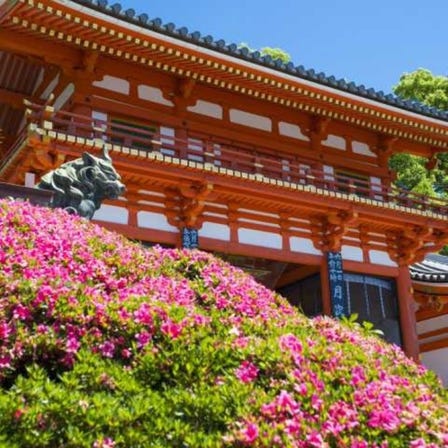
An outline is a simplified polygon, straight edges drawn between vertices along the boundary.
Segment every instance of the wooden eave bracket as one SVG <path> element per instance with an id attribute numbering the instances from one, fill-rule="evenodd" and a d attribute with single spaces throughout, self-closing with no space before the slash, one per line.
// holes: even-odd
<path id="1" fill-rule="evenodd" d="M 439 240 L 438 231 L 430 227 L 414 226 L 413 227 L 398 231 L 390 232 L 386 233 L 387 250 L 390 258 L 400 266 L 406 266 L 423 260 L 426 254 L 438 250 L 435 241 Z M 448 232 L 444 238 L 448 242 Z M 442 243 L 440 247 L 444 247 Z"/>
<path id="2" fill-rule="evenodd" d="M 172 225 L 178 228 L 185 227 L 195 228 L 199 229 L 202 224 L 201 215 L 205 205 L 205 200 L 213 198 L 212 192 L 214 187 L 212 183 L 206 182 L 202 183 L 184 184 L 177 188 L 167 189 L 166 192 L 167 199 L 165 203 L 167 210 L 168 222 Z"/>
<path id="3" fill-rule="evenodd" d="M 440 250 L 446 245 L 448 244 L 448 231 L 442 231 L 438 229 L 434 229 L 432 233 L 433 238 L 428 241 L 426 245 L 422 246 L 418 253 L 418 260 L 423 260 L 426 254 L 434 252 L 438 252 Z"/>
<path id="4" fill-rule="evenodd" d="M 414 296 L 417 303 L 421 305 L 421 309 L 430 309 L 435 311 L 440 312 L 448 302 L 448 296 L 435 294 L 416 293 Z"/>
<path id="5" fill-rule="evenodd" d="M 176 96 L 178 96 L 186 100 L 190 98 L 192 94 L 194 88 L 196 84 L 195 80 L 191 78 L 183 78 L 178 81 L 176 89 Z"/>
<path id="6" fill-rule="evenodd" d="M 437 166 L 439 161 L 437 157 L 438 153 L 441 152 L 440 149 L 432 147 L 431 150 L 431 154 L 427 161 L 426 165 L 426 169 L 430 171 L 438 167 Z"/>
<path id="7" fill-rule="evenodd" d="M 398 139 L 397 137 L 393 137 L 388 135 L 380 135 L 376 147 L 372 148 L 373 152 L 377 154 L 380 165 L 384 166 L 388 164 L 388 160 L 392 155 L 394 150 L 394 146 Z"/>
<path id="8" fill-rule="evenodd" d="M 329 213 L 329 214 L 321 219 L 316 220 L 312 220 L 311 230 L 313 243 L 316 249 L 326 252 L 331 251 L 341 251 L 342 241 L 351 226 L 352 227 L 358 222 L 358 213 L 351 210 L 346 211 L 338 211 Z"/>
<path id="9" fill-rule="evenodd" d="M 311 117 L 311 121 L 310 128 L 304 132 L 307 137 L 319 143 L 327 138 L 328 134 L 328 126 L 332 120 L 330 118 L 326 118 L 319 116 L 315 115 Z"/>

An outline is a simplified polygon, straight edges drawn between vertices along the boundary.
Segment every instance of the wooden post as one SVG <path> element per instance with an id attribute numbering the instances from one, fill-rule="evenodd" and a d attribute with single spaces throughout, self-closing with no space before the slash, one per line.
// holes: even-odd
<path id="1" fill-rule="evenodd" d="M 399 273 L 396 281 L 397 285 L 397 290 L 400 318 L 400 322 L 403 346 L 405 353 L 416 361 L 419 361 L 419 349 L 414 305 L 411 280 L 409 270 L 407 266 L 399 266 Z"/>
<path id="2" fill-rule="evenodd" d="M 330 316 L 332 315 L 331 298 L 330 293 L 329 272 L 327 260 L 326 256 L 324 256 L 320 267 L 321 289 L 322 300 L 323 314 Z"/>

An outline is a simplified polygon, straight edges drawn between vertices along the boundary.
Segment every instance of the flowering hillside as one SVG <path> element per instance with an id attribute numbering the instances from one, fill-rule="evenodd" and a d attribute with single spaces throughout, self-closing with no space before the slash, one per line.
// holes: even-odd
<path id="1" fill-rule="evenodd" d="M 409 361 L 399 349 L 328 318 L 306 319 L 283 299 L 259 285 L 247 275 L 206 253 L 159 249 L 148 250 L 63 211 L 52 211 L 0 200 L 0 416 L 0 447 L 247 447 L 448 447 L 448 398 L 433 374 Z"/>

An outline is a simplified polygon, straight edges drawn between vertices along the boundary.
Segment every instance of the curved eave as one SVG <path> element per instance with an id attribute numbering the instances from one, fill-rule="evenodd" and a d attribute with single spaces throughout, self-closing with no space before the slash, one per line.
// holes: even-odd
<path id="1" fill-rule="evenodd" d="M 448 120 L 448 113 L 433 107 L 424 105 L 416 101 L 404 100 L 392 94 L 387 95 L 380 91 L 340 79 L 339 81 L 333 76 L 328 76 L 323 72 L 317 73 L 312 69 L 307 70 L 302 66 L 294 66 L 293 62 L 284 63 L 279 60 L 275 60 L 268 56 L 262 56 L 258 51 L 252 52 L 233 43 L 227 44 L 223 39 L 215 40 L 211 35 L 203 36 L 197 31 L 191 32 L 185 27 L 177 27 L 172 23 L 164 24 L 160 18 L 149 19 L 147 14 L 136 15 L 133 9 L 122 10 L 122 6 L 118 2 L 109 7 L 106 0 L 73 0 L 73 2 L 127 23 L 187 42 L 246 61 L 255 64 L 274 69 L 279 72 L 295 75 L 296 77 L 362 97 L 438 119 Z"/>
<path id="2" fill-rule="evenodd" d="M 411 273 L 411 278 L 414 283 L 424 285 L 426 286 L 432 284 L 443 287 L 443 286 L 448 287 L 448 275 L 445 274 L 441 275 L 434 274 L 430 275 L 426 274 L 415 274 Z"/>
<path id="3" fill-rule="evenodd" d="M 299 69 L 291 66 L 281 66 L 271 61 L 262 60 L 226 48 L 209 39 L 202 39 L 168 26 L 163 27 L 159 22 L 141 23 L 136 19 L 117 13 L 112 14 L 105 6 L 94 7 L 87 1 L 43 0 L 35 6 L 34 0 L 19 0 L 3 19 L 3 26 L 19 32 L 71 45 L 106 56 L 116 57 L 210 85 L 313 114 L 325 118 L 340 120 L 393 137 L 409 139 L 439 150 L 448 149 L 448 114 L 428 114 L 428 110 L 394 98 L 389 100 L 370 93 L 362 95 L 359 89 L 351 88 L 352 92 L 332 86 L 329 78 L 306 79 Z"/>

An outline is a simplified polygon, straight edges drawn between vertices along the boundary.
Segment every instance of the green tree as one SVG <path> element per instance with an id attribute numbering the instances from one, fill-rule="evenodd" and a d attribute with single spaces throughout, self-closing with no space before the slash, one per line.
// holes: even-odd
<path id="1" fill-rule="evenodd" d="M 396 186 L 420 193 L 435 196 L 448 197 L 448 152 L 442 152 L 437 155 L 437 163 L 432 170 L 427 169 L 426 161 L 424 158 L 413 156 L 409 154 L 396 154 L 390 160 L 390 168 L 397 172 L 397 177 Z M 396 94 L 405 99 L 410 99 L 417 100 L 424 104 L 436 107 L 442 110 L 448 110 L 448 77 L 433 75 L 428 69 L 419 69 L 411 73 L 406 73 L 402 75 L 398 83 L 393 89 Z M 445 246 L 440 253 L 448 256 L 448 246 Z"/>
<path id="2" fill-rule="evenodd" d="M 267 55 L 271 56 L 275 60 L 280 60 L 284 63 L 287 63 L 291 61 L 291 55 L 284 50 L 280 48 L 274 47 L 264 47 L 258 50 L 252 48 L 246 43 L 240 43 L 238 47 L 241 48 L 247 48 L 250 52 L 259 51 L 262 56 L 266 56 Z"/>
<path id="3" fill-rule="evenodd" d="M 448 77 L 433 75 L 428 69 L 419 69 L 411 73 L 406 73 L 402 75 L 398 83 L 394 88 L 394 92 L 401 97 L 407 99 L 414 99 L 419 101 L 424 104 L 436 107 L 441 110 L 448 110 Z"/>
<path id="4" fill-rule="evenodd" d="M 428 169 L 425 158 L 413 156 L 409 154 L 398 154 L 393 156 L 390 160 L 390 168 L 397 172 L 397 186 L 415 192 L 433 196 L 448 196 L 448 153 L 444 152 L 437 155 L 437 163 L 432 169 Z M 398 83 L 393 89 L 396 94 L 402 98 L 420 101 L 421 103 L 438 108 L 442 110 L 448 110 L 448 77 L 433 75 L 428 69 L 419 69 L 413 72 L 403 74 Z"/>
<path id="5" fill-rule="evenodd" d="M 287 63 L 291 61 L 291 57 L 289 53 L 288 53 L 282 49 L 278 48 L 266 47 L 260 48 L 260 52 L 263 56 L 267 55 L 271 56 L 274 60 L 278 59 L 282 61 L 283 63 Z"/>

